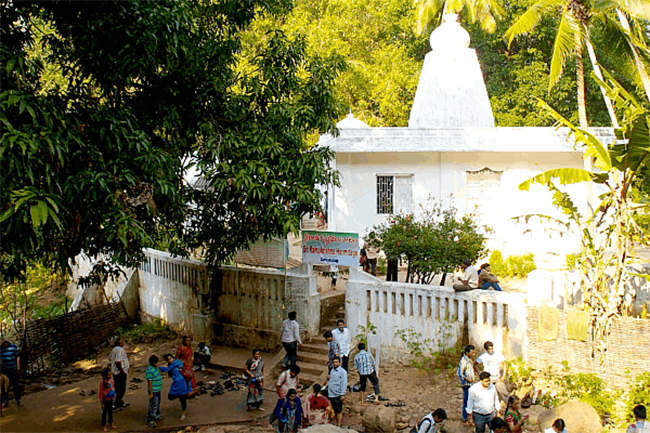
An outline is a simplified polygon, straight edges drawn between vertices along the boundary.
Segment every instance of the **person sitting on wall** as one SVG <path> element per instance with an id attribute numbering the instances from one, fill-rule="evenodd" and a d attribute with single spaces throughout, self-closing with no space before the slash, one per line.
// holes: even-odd
<path id="1" fill-rule="evenodd" d="M 194 353 L 194 362 L 195 370 L 197 369 L 201 371 L 205 371 L 206 365 L 210 362 L 211 358 L 211 354 L 210 349 L 206 346 L 205 342 L 199 342 L 197 352 Z"/>
<path id="2" fill-rule="evenodd" d="M 462 284 L 454 284 L 453 288 L 456 292 L 460 292 L 467 291 L 478 288 L 479 276 L 477 271 L 475 267 L 471 265 L 471 261 L 468 259 L 464 259 L 462 265 L 464 272 L 464 276 L 460 280 Z"/>
<path id="3" fill-rule="evenodd" d="M 485 263 L 481 265 L 478 275 L 479 276 L 478 285 L 481 289 L 486 290 L 493 287 L 496 291 L 502 291 L 502 289 L 498 283 L 499 281 L 495 274 L 491 273 L 491 267 L 489 263 Z"/>

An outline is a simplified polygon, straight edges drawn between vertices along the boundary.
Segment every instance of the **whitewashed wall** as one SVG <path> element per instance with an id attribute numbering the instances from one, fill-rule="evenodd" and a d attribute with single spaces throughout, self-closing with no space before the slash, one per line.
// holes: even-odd
<path id="1" fill-rule="evenodd" d="M 580 285 L 580 274 L 576 271 L 558 271 L 536 270 L 529 274 L 527 286 L 529 302 L 531 306 L 547 305 L 562 309 L 569 305 L 580 305 L 583 301 L 583 294 Z M 626 293 L 632 305 L 632 314 L 640 315 L 645 304 L 647 310 L 650 310 L 650 283 L 647 279 L 634 275 L 625 286 Z M 632 272 L 638 274 L 650 274 L 650 264 L 636 264 L 629 267 Z"/>
<path id="2" fill-rule="evenodd" d="M 447 347 L 453 347 L 461 337 L 463 323 L 467 320 L 469 340 L 471 344 L 481 347 L 485 341 L 492 341 L 496 349 L 502 351 L 507 358 L 526 355 L 526 303 L 525 294 L 477 290 L 459 293 L 448 287 L 431 286 L 383 281 L 352 267 L 347 285 L 346 302 L 347 323 L 353 335 L 357 335 L 361 328 L 370 322 L 378 327 L 378 334 L 381 340 L 381 355 L 384 360 L 393 361 L 408 358 L 408 350 L 396 331 L 411 328 L 422 335 L 422 339 L 439 340 L 442 323 L 446 321 L 451 324 L 449 340 L 445 342 Z M 437 350 L 438 344 L 434 343 L 432 348 Z"/>
<path id="3" fill-rule="evenodd" d="M 551 195 L 544 186 L 536 185 L 528 192 L 518 190 L 520 183 L 545 170 L 564 167 L 583 167 L 580 152 L 545 153 L 541 152 L 516 153 L 512 152 L 419 152 L 344 153 L 338 152 L 336 166 L 341 174 L 341 187 L 336 189 L 333 201 L 336 231 L 358 232 L 362 236 L 374 226 L 387 221 L 387 216 L 376 214 L 376 174 L 413 174 L 414 212 L 420 212 L 420 204 L 425 204 L 429 196 L 446 200 L 452 193 L 454 197 L 454 204 L 461 214 L 474 211 L 467 208 L 467 171 L 476 171 L 486 167 L 496 171 L 503 171 L 499 191 L 490 203 L 490 222 L 496 232 L 490 236 L 488 246 L 491 250 L 498 249 L 508 255 L 529 252 L 563 262 L 561 255 L 577 251 L 579 245 L 573 238 L 560 235 L 536 223 L 515 222 L 512 218 L 521 215 L 536 213 L 560 217 L 560 212 L 552 206 Z M 586 210 L 586 186 L 576 185 L 566 189 L 573 192 L 579 207 Z"/>

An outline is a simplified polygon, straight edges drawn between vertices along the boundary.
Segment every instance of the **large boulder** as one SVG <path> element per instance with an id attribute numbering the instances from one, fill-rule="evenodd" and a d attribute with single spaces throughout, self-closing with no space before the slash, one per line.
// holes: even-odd
<path id="1" fill-rule="evenodd" d="M 366 432 L 371 433 L 394 433 L 396 430 L 396 412 L 393 407 L 373 406 L 366 410 L 363 416 L 362 424 Z"/>
<path id="2" fill-rule="evenodd" d="M 576 401 L 565 404 L 556 408 L 545 411 L 540 414 L 538 418 L 542 430 L 550 428 L 555 419 L 560 418 L 564 420 L 569 432 L 602 433 L 603 429 L 600 417 L 594 408 L 587 403 Z"/>

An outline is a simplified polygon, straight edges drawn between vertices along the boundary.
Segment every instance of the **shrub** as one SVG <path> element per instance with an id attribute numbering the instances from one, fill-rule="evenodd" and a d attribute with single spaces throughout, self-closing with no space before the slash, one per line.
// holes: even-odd
<path id="1" fill-rule="evenodd" d="M 636 376 L 635 380 L 630 383 L 626 405 L 626 414 L 628 422 L 635 421 L 632 412 L 634 407 L 641 404 L 647 407 L 645 408 L 650 408 L 650 372 L 644 372 Z"/>
<path id="2" fill-rule="evenodd" d="M 534 260 L 534 255 L 531 253 L 526 253 L 519 256 L 513 255 L 504 260 L 502 252 L 498 250 L 492 252 L 489 260 L 492 270 L 497 276 L 510 277 L 525 277 L 536 268 Z"/>

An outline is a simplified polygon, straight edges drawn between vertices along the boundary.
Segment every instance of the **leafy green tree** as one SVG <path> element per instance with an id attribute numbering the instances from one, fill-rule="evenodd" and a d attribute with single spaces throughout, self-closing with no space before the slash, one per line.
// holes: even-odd
<path id="1" fill-rule="evenodd" d="M 436 201 L 430 209 L 425 209 L 419 217 L 409 214 L 401 214 L 392 216 L 387 222 L 375 227 L 374 230 L 381 243 L 381 247 L 388 256 L 402 256 L 408 261 L 408 270 L 407 281 L 423 284 L 430 284 L 437 273 L 443 273 L 441 285 L 444 285 L 446 273 L 452 272 L 461 264 L 464 259 L 476 260 L 486 252 L 485 244 L 486 238 L 481 232 L 481 228 L 476 224 L 471 215 L 457 216 L 457 210 L 451 205 L 444 209 L 442 201 Z"/>
<path id="2" fill-rule="evenodd" d="M 241 34 L 260 14 L 282 14 L 289 11 L 289 0 L 239 2 L 235 0 L 167 1 L 39 2 L 2 2 L 0 121 L 4 130 L 1 138 L 2 216 L 2 277 L 18 276 L 29 260 L 43 258 L 65 269 L 69 260 L 82 251 L 92 256 L 107 252 L 115 263 L 134 266 L 143 258 L 142 249 L 156 244 L 164 234 L 172 252 L 181 254 L 202 246 L 211 265 L 224 260 L 238 248 L 261 236 L 283 235 L 297 228 L 301 214 L 319 209 L 320 197 L 313 185 L 336 182 L 336 174 L 329 168 L 330 152 L 310 145 L 317 134 L 335 131 L 336 109 L 331 85 L 344 63 L 336 56 L 309 56 L 303 39 L 274 32 L 253 52 L 242 48 Z M 183 179 L 192 164 L 203 177 L 202 188 L 195 188 Z M 47 72 L 59 70 L 63 80 L 48 79 Z"/>
<path id="3" fill-rule="evenodd" d="M 308 50 L 324 57 L 337 53 L 347 61 L 347 68 L 337 77 L 335 94 L 339 109 L 339 116 L 344 117 L 351 108 L 355 115 L 372 126 L 406 126 L 415 93 L 424 56 L 429 49 L 427 35 L 418 36 L 414 33 L 415 9 L 412 0 L 324 0 L 316 2 L 309 0 L 296 0 L 292 13 L 282 17 L 267 16 L 257 21 L 245 37 L 245 43 L 253 48 L 265 39 L 269 31 L 279 28 L 289 35 L 302 33 L 309 29 L 306 39 Z"/>
<path id="4" fill-rule="evenodd" d="M 629 11 L 624 2 L 613 0 L 606 1 L 578 0 L 538 0 L 509 28 L 505 35 L 510 45 L 515 37 L 529 32 L 540 23 L 543 13 L 559 13 L 561 17 L 554 43 L 553 54 L 551 61 L 548 88 L 550 93 L 565 69 L 567 58 L 574 57 L 576 66 L 577 96 L 580 126 L 585 129 L 588 125 L 586 106 L 586 88 L 583 55 L 586 48 L 591 58 L 591 62 L 597 75 L 602 79 L 590 33 L 591 23 L 597 19 L 607 19 L 617 10 L 623 15 L 622 9 Z M 616 127 L 616 120 L 610 104 L 609 109 L 612 122 Z M 605 94 L 603 94 L 608 104 L 609 102 Z"/>

